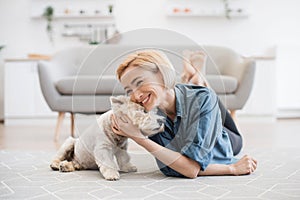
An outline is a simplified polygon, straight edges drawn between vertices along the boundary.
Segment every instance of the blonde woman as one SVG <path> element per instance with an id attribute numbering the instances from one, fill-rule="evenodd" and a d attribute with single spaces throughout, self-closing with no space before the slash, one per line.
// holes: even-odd
<path id="1" fill-rule="evenodd" d="M 117 76 L 131 100 L 143 106 L 147 112 L 148 111 L 158 107 L 159 112 L 166 117 L 164 132 L 158 133 L 146 139 L 139 130 L 131 122 L 127 116 L 112 116 L 113 123 L 112 127 L 115 133 L 121 135 L 128 137 L 144 148 L 154 156 L 162 173 L 168 176 L 184 177 L 193 178 L 204 175 L 238 175 L 249 174 L 255 171 L 257 165 L 257 161 L 251 157 L 246 155 L 239 160 L 235 159 L 234 156 L 239 153 L 242 147 L 242 138 L 229 114 L 218 99 L 217 95 L 210 88 L 191 84 L 175 84 L 176 79 L 175 70 L 167 57 L 163 52 L 154 50 L 145 50 L 130 54 L 124 62 L 117 68 Z"/>

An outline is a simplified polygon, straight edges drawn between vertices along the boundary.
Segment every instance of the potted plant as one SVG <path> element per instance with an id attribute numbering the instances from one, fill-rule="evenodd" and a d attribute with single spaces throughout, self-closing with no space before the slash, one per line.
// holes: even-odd
<path id="1" fill-rule="evenodd" d="M 47 6 L 49 7 L 46 7 L 44 11 L 43 16 L 47 21 L 47 25 L 46 30 L 47 31 L 50 42 L 53 42 L 53 29 L 52 24 L 54 13 L 54 8 L 51 6 Z"/>
<path id="2" fill-rule="evenodd" d="M 225 13 L 225 15 L 227 19 L 231 19 L 231 16 L 230 15 L 232 11 L 229 6 L 229 0 L 223 0 L 224 7 Z"/>
<path id="3" fill-rule="evenodd" d="M 111 14 L 113 13 L 113 5 L 109 4 L 111 5 L 108 5 L 108 9 L 110 15 Z"/>

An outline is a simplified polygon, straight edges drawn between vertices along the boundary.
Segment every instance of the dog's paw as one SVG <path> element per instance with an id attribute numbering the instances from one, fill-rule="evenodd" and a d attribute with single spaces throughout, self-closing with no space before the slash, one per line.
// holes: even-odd
<path id="1" fill-rule="evenodd" d="M 64 172 L 70 172 L 75 171 L 75 169 L 72 163 L 73 162 L 63 161 L 61 163 L 60 161 L 59 167 L 59 171 Z"/>
<path id="2" fill-rule="evenodd" d="M 101 166 L 100 171 L 105 179 L 111 181 L 115 181 L 120 179 L 120 175 L 118 171 L 114 169 L 103 167 L 102 168 Z"/>
<path id="3" fill-rule="evenodd" d="M 59 165 L 61 161 L 59 160 L 55 160 L 51 162 L 53 163 L 50 164 L 50 168 L 53 170 L 59 170 Z"/>
<path id="4" fill-rule="evenodd" d="M 133 165 L 130 163 L 127 164 L 120 169 L 120 171 L 128 173 L 126 172 L 137 172 L 137 167 Z"/>

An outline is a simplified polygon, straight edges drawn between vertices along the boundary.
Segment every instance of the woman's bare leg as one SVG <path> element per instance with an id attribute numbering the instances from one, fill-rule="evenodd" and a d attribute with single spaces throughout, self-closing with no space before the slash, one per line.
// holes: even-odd
<path id="1" fill-rule="evenodd" d="M 207 56 L 203 51 L 193 51 L 185 50 L 183 53 L 184 58 L 184 62 L 183 71 L 181 77 L 182 84 L 183 83 L 191 83 L 197 85 L 205 86 L 208 87 L 208 83 L 202 73 L 204 70 L 206 64 Z"/>
<path id="2" fill-rule="evenodd" d="M 186 84 L 189 83 L 192 77 L 196 72 L 194 67 L 191 65 L 190 61 L 190 57 L 192 53 L 192 51 L 186 50 L 184 51 L 183 52 L 183 70 L 181 76 L 181 82 Z"/>

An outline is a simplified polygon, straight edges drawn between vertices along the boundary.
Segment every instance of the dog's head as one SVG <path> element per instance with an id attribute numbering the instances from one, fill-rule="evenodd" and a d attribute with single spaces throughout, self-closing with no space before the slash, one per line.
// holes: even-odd
<path id="1" fill-rule="evenodd" d="M 143 135 L 148 136 L 153 135 L 164 130 L 164 117 L 158 115 L 156 111 L 145 112 L 145 108 L 140 105 L 131 101 L 129 97 L 125 96 L 112 96 L 110 98 L 112 109 L 115 115 L 121 115 L 125 114 L 132 120 L 133 124 L 137 125 L 143 134 Z"/>

